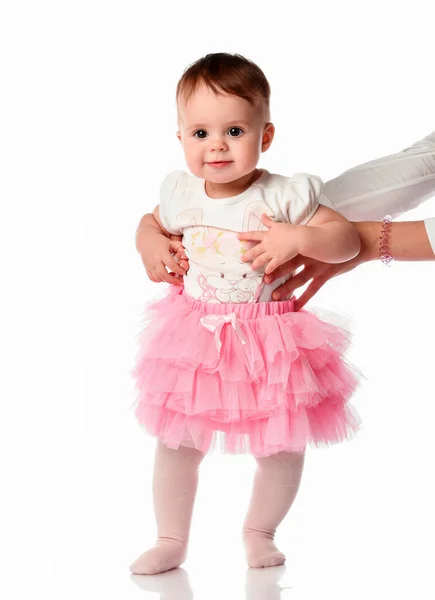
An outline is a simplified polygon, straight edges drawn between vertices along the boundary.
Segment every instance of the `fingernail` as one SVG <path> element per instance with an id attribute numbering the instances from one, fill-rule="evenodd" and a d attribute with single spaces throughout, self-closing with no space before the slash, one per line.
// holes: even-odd
<path id="1" fill-rule="evenodd" d="M 275 300 L 279 300 L 281 298 L 281 294 L 279 293 L 274 293 L 273 296 Z"/>

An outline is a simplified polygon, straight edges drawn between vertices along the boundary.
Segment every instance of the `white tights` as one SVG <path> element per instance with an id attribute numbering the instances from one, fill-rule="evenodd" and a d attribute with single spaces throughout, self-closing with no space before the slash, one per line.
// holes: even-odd
<path id="1" fill-rule="evenodd" d="M 153 498 L 158 538 L 155 546 L 145 552 L 131 565 L 130 570 L 136 574 L 157 574 L 177 567 L 183 563 L 186 558 L 192 516 L 198 484 L 199 468 L 204 456 L 200 451 L 182 446 L 176 450 L 170 449 L 158 441 L 156 450 L 153 480 Z M 250 502 L 243 528 L 243 535 L 248 565 L 252 567 L 265 567 L 276 566 L 284 563 L 285 557 L 276 547 L 274 541 L 275 531 L 288 512 L 296 496 L 301 478 L 304 460 L 304 453 L 289 453 L 281 452 L 271 456 L 257 459 L 257 465 Z"/>

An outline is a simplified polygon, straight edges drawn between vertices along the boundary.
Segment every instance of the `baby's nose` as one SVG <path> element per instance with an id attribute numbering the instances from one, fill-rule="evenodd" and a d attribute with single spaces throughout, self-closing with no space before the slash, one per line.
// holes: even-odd
<path id="1" fill-rule="evenodd" d="M 223 138 L 214 138 L 211 142 L 211 149 L 217 151 L 224 151 L 228 149 L 227 141 Z"/>

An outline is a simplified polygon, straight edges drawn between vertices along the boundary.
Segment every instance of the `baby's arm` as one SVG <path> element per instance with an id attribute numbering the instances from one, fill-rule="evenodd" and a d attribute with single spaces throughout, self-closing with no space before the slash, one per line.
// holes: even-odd
<path id="1" fill-rule="evenodd" d="M 174 255 L 185 258 L 183 245 L 179 237 L 173 235 L 165 229 L 161 223 L 159 215 L 159 207 L 157 206 L 152 213 L 144 215 L 141 220 L 136 231 L 136 248 L 140 255 L 148 276 L 154 282 L 165 282 L 179 285 L 183 283 L 180 279 L 185 273 L 184 265 L 175 261 Z M 168 273 L 166 267 L 170 269 L 177 275 L 175 276 Z"/>
<path id="2" fill-rule="evenodd" d="M 265 266 L 265 274 L 271 273 L 278 267 L 300 254 L 326 263 L 339 263 L 347 261 L 357 256 L 360 250 L 360 239 L 358 233 L 352 224 L 335 211 L 327 207 L 319 206 L 314 215 L 307 224 L 299 225 L 273 221 L 266 215 L 262 215 L 262 222 L 268 227 L 267 231 L 246 232 L 238 234 L 238 239 L 244 241 L 259 242 L 241 257 L 243 262 L 252 262 L 252 268 L 258 270 Z"/>
<path id="3" fill-rule="evenodd" d="M 361 246 L 360 238 L 356 229 L 348 220 L 334 210 L 325 206 L 321 205 L 310 220 L 306 225 L 297 226 L 297 234 L 299 239 L 298 246 L 298 254 L 327 263 L 333 264 L 345 262 L 354 258 L 360 252 Z"/>

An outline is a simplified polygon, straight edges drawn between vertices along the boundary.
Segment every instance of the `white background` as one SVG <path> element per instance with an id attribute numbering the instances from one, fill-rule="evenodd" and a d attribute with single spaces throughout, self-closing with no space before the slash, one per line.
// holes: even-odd
<path id="1" fill-rule="evenodd" d="M 286 569 L 247 571 L 239 535 L 254 470 L 252 457 L 207 457 L 203 464 L 188 560 L 182 569 L 160 578 L 129 578 L 128 565 L 155 540 L 150 491 L 154 441 L 141 432 L 129 407 L 133 401 L 131 374 L 142 304 L 160 289 L 148 281 L 133 242 L 138 219 L 155 206 L 160 180 L 169 170 L 185 167 L 176 136 L 174 89 L 184 67 L 209 51 L 240 52 L 260 64 L 272 86 L 272 116 L 278 131 L 272 147 L 259 165 L 278 173 L 315 172 L 325 180 L 358 163 L 401 150 L 434 129 L 433 31 L 428 2 L 259 2 L 251 0 L 209 2 L 79 1 L 4 2 L 0 8 L 0 120 L 2 318 L 1 329 L 2 360 L 0 442 L 1 476 L 0 586 L 6 599 L 90 599 L 242 600 L 315 599 L 433 597 L 432 554 L 434 532 L 433 425 L 433 263 L 394 264 L 389 270 L 374 262 L 330 283 L 315 299 L 316 304 L 346 312 L 357 324 L 351 358 L 368 378 L 353 400 L 364 421 L 364 429 L 354 441 L 326 450 L 309 451 L 300 495 L 276 538 L 288 557 Z M 435 214 L 435 201 L 430 201 L 405 217 L 414 220 Z"/>

